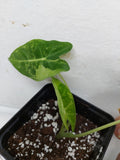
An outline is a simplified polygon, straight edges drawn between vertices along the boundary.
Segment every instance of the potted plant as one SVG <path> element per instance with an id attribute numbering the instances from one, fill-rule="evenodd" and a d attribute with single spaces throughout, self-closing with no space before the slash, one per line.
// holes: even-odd
<path id="1" fill-rule="evenodd" d="M 16 49 L 11 55 L 9 59 L 10 61 L 17 70 L 23 74 L 35 80 L 39 81 L 43 80 L 47 78 L 51 78 L 52 84 L 48 84 L 31 99 L 0 131 L 0 153 L 8 160 L 16 159 L 19 160 L 37 160 L 41 159 L 46 160 L 55 160 L 53 159 L 61 160 L 79 160 L 77 159 L 86 160 L 102 160 L 114 130 L 114 125 L 120 123 L 120 120 L 116 121 L 108 114 L 89 103 L 76 96 L 71 93 L 67 84 L 62 76 L 60 72 L 64 71 L 68 71 L 70 68 L 68 64 L 65 60 L 60 59 L 60 56 L 68 52 L 72 49 L 72 44 L 68 42 L 50 41 L 36 39 L 31 41 L 30 41 Z"/>

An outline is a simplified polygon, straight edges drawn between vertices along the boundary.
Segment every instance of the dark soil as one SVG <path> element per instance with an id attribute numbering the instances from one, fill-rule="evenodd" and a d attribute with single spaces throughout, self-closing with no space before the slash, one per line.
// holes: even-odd
<path id="1" fill-rule="evenodd" d="M 100 136 L 100 134 L 96 132 L 96 133 L 89 135 L 85 137 L 73 139 L 69 138 L 64 138 L 59 140 L 55 138 L 61 126 L 61 120 L 58 111 L 57 102 L 53 100 L 50 100 L 40 106 L 36 113 L 34 113 L 30 120 L 27 122 L 9 138 L 8 143 L 8 149 L 11 155 L 15 157 L 16 160 L 89 160 L 90 155 L 91 155 L 98 140 Z M 97 127 L 95 124 L 84 117 L 80 115 L 76 115 L 77 119 L 76 127 L 75 132 L 78 133 L 84 132 Z"/>

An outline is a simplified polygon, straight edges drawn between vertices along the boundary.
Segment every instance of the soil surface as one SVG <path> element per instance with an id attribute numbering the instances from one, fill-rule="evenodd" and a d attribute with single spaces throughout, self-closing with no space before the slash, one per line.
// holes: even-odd
<path id="1" fill-rule="evenodd" d="M 96 144 L 100 136 L 101 135 L 97 132 L 93 134 L 89 135 L 85 137 L 73 139 L 69 138 L 56 139 L 56 135 L 60 129 L 61 125 L 61 119 L 58 110 L 57 101 L 51 100 L 48 101 L 40 106 L 36 113 L 34 113 L 30 120 L 27 122 L 9 138 L 8 143 L 8 149 L 10 154 L 17 160 L 89 160 L 90 156 L 93 151 Z M 77 133 L 81 133 L 97 127 L 95 124 L 84 117 L 80 115 L 76 115 L 77 119 L 77 121 L 75 131 Z"/>

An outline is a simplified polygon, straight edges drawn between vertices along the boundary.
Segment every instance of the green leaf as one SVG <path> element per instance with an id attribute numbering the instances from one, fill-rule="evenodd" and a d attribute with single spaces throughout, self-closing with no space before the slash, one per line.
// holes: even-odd
<path id="1" fill-rule="evenodd" d="M 35 80 L 40 81 L 53 76 L 63 71 L 67 71 L 70 69 L 68 64 L 66 61 L 59 58 L 62 55 L 68 52 L 72 49 L 72 44 L 68 42 L 62 42 L 53 40 L 51 41 L 47 41 L 39 39 L 34 39 L 21 46 L 14 51 L 13 52 L 9 58 L 10 61 L 17 70 L 23 74 Z"/>
<path id="2" fill-rule="evenodd" d="M 74 101 L 73 96 L 70 91 L 68 87 L 60 81 L 58 79 L 54 78 L 52 78 L 52 82 L 55 89 L 56 94 L 58 102 L 59 112 L 61 116 L 61 118 L 66 129 L 68 130 L 69 128 L 69 124 L 71 125 L 72 131 L 74 131 L 76 122 L 76 112 L 75 105 Z"/>

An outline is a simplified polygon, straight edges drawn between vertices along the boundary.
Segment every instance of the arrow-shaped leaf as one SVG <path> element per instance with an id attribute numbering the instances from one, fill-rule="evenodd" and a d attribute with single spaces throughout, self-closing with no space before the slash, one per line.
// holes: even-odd
<path id="1" fill-rule="evenodd" d="M 53 76 L 63 71 L 67 71 L 70 69 L 68 63 L 64 60 L 63 60 L 58 57 L 68 52 L 72 49 L 72 44 L 68 42 L 62 42 L 53 40 L 51 41 L 47 41 L 39 39 L 34 39 L 21 46 L 14 51 L 13 52 L 9 58 L 10 61 L 17 70 L 23 74 L 35 80 L 40 81 Z"/>
<path id="2" fill-rule="evenodd" d="M 52 82 L 55 89 L 56 94 L 58 102 L 59 112 L 61 116 L 61 118 L 66 129 L 68 130 L 69 126 L 70 123 L 72 130 L 73 131 L 74 131 L 76 122 L 76 111 L 73 97 L 68 87 L 60 81 L 58 79 L 54 78 L 52 78 Z"/>

